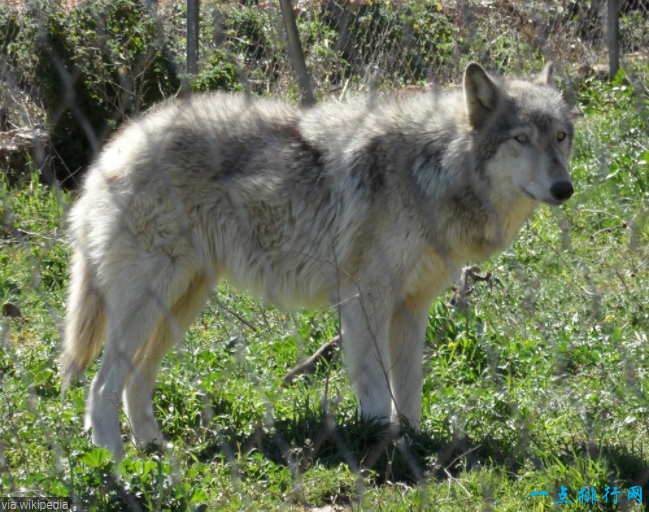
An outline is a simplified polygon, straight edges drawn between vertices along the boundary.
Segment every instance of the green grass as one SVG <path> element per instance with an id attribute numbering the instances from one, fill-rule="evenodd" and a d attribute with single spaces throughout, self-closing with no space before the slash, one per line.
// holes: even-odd
<path id="1" fill-rule="evenodd" d="M 311 506 L 346 506 L 364 510 L 553 510 L 561 486 L 568 487 L 569 510 L 645 510 L 627 499 L 627 488 L 638 484 L 649 495 L 649 278 L 649 149 L 647 98 L 621 80 L 609 86 L 594 80 L 579 90 L 578 102 L 585 115 L 579 119 L 572 169 L 577 193 L 562 209 L 539 208 L 512 249 L 482 265 L 494 275 L 491 283 L 477 283 L 466 315 L 447 305 L 449 294 L 433 304 L 428 328 L 423 433 L 410 432 L 410 446 L 392 441 L 380 425 L 356 419 L 356 406 L 339 359 L 316 375 L 285 389 L 281 380 L 286 371 L 338 332 L 336 312 L 279 311 L 224 285 L 184 339 L 182 353 L 170 354 L 164 361 L 155 398 L 156 413 L 169 442 L 163 454 L 140 452 L 129 443 L 125 460 L 114 468 L 106 451 L 92 446 L 83 429 L 84 393 L 97 365 L 87 371 L 87 379 L 62 398 L 57 366 L 68 262 L 62 217 L 74 198 L 36 183 L 1 184 L 2 221 L 0 225 L 0 301 L 18 305 L 24 318 L 4 318 L 0 340 L 0 495 L 72 496 L 78 505 L 93 511 L 122 510 L 136 502 L 143 510 L 302 510 Z M 595 487 L 600 503 L 588 506 L 575 503 L 581 486 Z M 617 507 L 601 501 L 605 486 L 621 488 Z M 548 491 L 551 496 L 529 496 L 535 491 Z"/>

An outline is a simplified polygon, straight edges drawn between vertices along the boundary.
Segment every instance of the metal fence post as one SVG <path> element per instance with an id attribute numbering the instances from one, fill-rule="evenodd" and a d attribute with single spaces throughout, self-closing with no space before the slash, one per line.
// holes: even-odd
<path id="1" fill-rule="evenodd" d="M 295 13 L 292 6 L 291 0 L 279 0 L 283 19 L 288 38 L 290 56 L 292 61 L 294 70 L 296 74 L 304 95 L 304 106 L 310 106 L 315 103 L 308 73 L 297 27 Z"/>
<path id="2" fill-rule="evenodd" d="M 196 74 L 198 71 L 198 59 L 199 37 L 199 22 L 200 0 L 187 0 L 187 74 Z"/>
<path id="3" fill-rule="evenodd" d="M 619 0 L 607 0 L 607 34 L 609 61 L 609 75 L 611 79 L 614 79 L 617 74 L 619 67 Z"/>

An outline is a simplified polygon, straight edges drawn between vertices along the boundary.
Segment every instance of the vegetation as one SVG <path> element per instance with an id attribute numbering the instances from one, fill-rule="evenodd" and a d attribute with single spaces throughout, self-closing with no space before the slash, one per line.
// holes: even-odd
<path id="1" fill-rule="evenodd" d="M 50 159 L 44 160 L 63 187 L 74 188 L 102 143 L 126 119 L 136 116 L 160 100 L 193 90 L 245 90 L 257 94 L 281 96 L 296 101 L 301 96 L 292 73 L 279 12 L 272 7 L 213 1 L 201 9 L 200 69 L 197 75 L 189 76 L 184 71 L 186 8 L 185 4 L 161 2 L 157 17 L 139 0 L 86 0 L 71 11 L 65 2 L 50 0 L 30 0 L 22 10 L 0 3 L 0 49 L 4 76 L 9 87 L 0 89 L 0 129 L 41 125 L 50 132 Z M 589 60 L 593 50 L 580 40 L 597 41 L 601 36 L 593 9 L 560 12 L 550 9 L 538 20 L 514 8 L 473 5 L 478 17 L 467 17 L 463 11 L 443 6 L 438 2 L 370 2 L 351 0 L 346 9 L 336 3 L 314 2 L 308 9 L 302 6 L 297 21 L 316 97 L 370 88 L 395 88 L 434 79 L 441 84 L 457 79 L 467 62 L 474 59 L 495 70 L 523 74 L 538 69 L 548 54 L 574 61 Z M 623 14 L 624 48 L 633 51 L 642 48 L 647 32 L 647 20 L 639 10 Z M 542 36 L 551 31 L 558 37 Z"/>
<path id="2" fill-rule="evenodd" d="M 18 89 L 28 84 L 35 88 L 34 95 L 46 112 L 55 160 L 55 174 L 64 185 L 81 169 L 85 169 L 102 142 L 126 117 L 146 109 L 178 89 L 179 84 L 174 61 L 164 44 L 155 18 L 148 13 L 142 3 L 131 0 L 100 0 L 83 4 L 71 12 L 61 4 L 50 2 L 34 3 L 27 14 L 1 6 L 0 11 L 0 34 L 5 35 L 1 48 L 7 56 L 8 64 L 20 72 Z"/>
<path id="3" fill-rule="evenodd" d="M 649 435 L 649 130 L 648 65 L 636 64 L 609 84 L 592 75 L 574 86 L 578 116 L 572 170 L 577 193 L 562 209 L 539 208 L 512 249 L 482 265 L 494 275 L 489 283 L 477 283 L 466 312 L 449 306 L 450 292 L 433 304 L 428 328 L 423 432 L 409 432 L 409 444 L 394 442 L 380 424 L 357 420 L 355 403 L 339 356 L 317 373 L 286 388 L 281 379 L 290 368 L 339 332 L 336 311 L 281 311 L 222 285 L 183 341 L 182 349 L 164 359 L 155 400 L 156 415 L 169 442 L 163 453 L 149 453 L 128 445 L 126 459 L 115 466 L 105 450 L 93 446 L 83 430 L 84 395 L 97 366 L 90 367 L 86 380 L 61 397 L 58 355 L 69 263 L 63 220 L 75 193 L 41 185 L 37 176 L 16 183 L 0 182 L 0 304 L 13 304 L 21 313 L 7 306 L 0 328 L 0 496 L 70 496 L 81 509 L 101 511 L 142 510 L 296 510 L 327 505 L 366 510 L 554 510 L 562 487 L 568 488 L 569 510 L 644 510 L 645 505 L 627 499 L 627 488 L 642 485 L 646 501 Z M 83 10 L 64 19 L 54 12 L 48 27 L 57 27 L 62 60 L 69 55 L 80 76 L 76 98 L 90 110 L 128 113 L 157 101 L 154 83 L 167 95 L 180 84 L 177 73 L 164 71 L 182 47 L 172 39 L 165 47 L 153 43 L 158 25 L 137 21 L 136 31 L 117 30 L 121 43 L 135 45 L 127 55 L 116 38 L 84 24 Z M 203 73 L 191 83 L 197 89 L 245 87 L 240 76 L 253 77 L 247 84 L 259 93 L 272 92 L 249 70 L 262 59 L 270 71 L 281 57 L 271 29 L 256 18 L 246 34 L 213 13 L 202 23 L 224 22 L 230 47 L 203 57 Z M 340 68 L 329 67 L 331 81 L 357 80 L 357 64 L 335 52 L 316 34 L 335 36 L 328 19 L 315 16 L 307 49 L 310 62 L 338 62 Z M 519 44 L 500 41 L 491 50 L 504 70 L 514 68 Z M 23 64 L 22 33 L 0 27 L 4 48 Z M 136 101 L 126 102 L 116 56 L 123 56 L 136 93 Z M 436 9 L 421 13 L 413 7 L 412 18 L 454 32 Z M 109 14 L 105 26 L 149 18 L 144 10 Z M 576 502 L 582 487 L 596 488 L 599 502 L 589 506 Z M 604 487 L 621 489 L 617 505 L 603 502 Z M 1 11 L 2 27 L 30 25 Z M 138 54 L 158 62 L 136 73 Z M 100 45 L 92 53 L 77 46 L 81 37 Z M 390 16 L 384 5 L 368 9 L 366 16 Z M 60 141 L 77 142 L 71 127 Z M 237 16 L 252 16 L 252 8 L 240 7 Z M 268 10 L 255 15 L 270 21 Z M 473 43 L 487 51 L 479 37 Z M 529 494 L 546 490 L 550 496 Z M 469 47 L 461 58 L 471 58 Z"/>

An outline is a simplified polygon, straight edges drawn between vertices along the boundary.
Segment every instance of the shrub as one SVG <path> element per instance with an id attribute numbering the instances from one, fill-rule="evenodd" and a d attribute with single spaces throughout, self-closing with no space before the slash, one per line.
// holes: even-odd
<path id="1" fill-rule="evenodd" d="M 40 2 L 23 15 L 20 33 L 15 32 L 15 16 L 5 8 L 0 16 L 0 33 L 11 31 L 13 40 L 6 48 L 8 59 L 24 78 L 32 81 L 46 111 L 55 156 L 54 165 L 55 176 L 65 185 L 73 185 L 74 176 L 77 171 L 86 167 L 102 141 L 126 118 L 148 107 L 176 90 L 180 85 L 172 54 L 165 45 L 156 21 L 141 3 L 133 0 L 92 0 L 82 3 L 76 10 L 68 11 L 56 3 Z"/>

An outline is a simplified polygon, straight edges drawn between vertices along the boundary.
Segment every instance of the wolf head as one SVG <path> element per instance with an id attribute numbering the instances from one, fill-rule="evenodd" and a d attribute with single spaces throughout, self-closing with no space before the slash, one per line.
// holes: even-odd
<path id="1" fill-rule="evenodd" d="M 491 76 L 478 64 L 472 62 L 466 69 L 464 77 L 464 91 L 468 119 L 472 129 L 475 156 L 484 170 L 487 179 L 499 182 L 501 190 L 553 205 L 560 205 L 572 196 L 573 190 L 568 165 L 574 132 L 568 109 L 554 81 L 552 64 L 548 64 L 538 76 L 531 80 L 501 80 Z"/>

